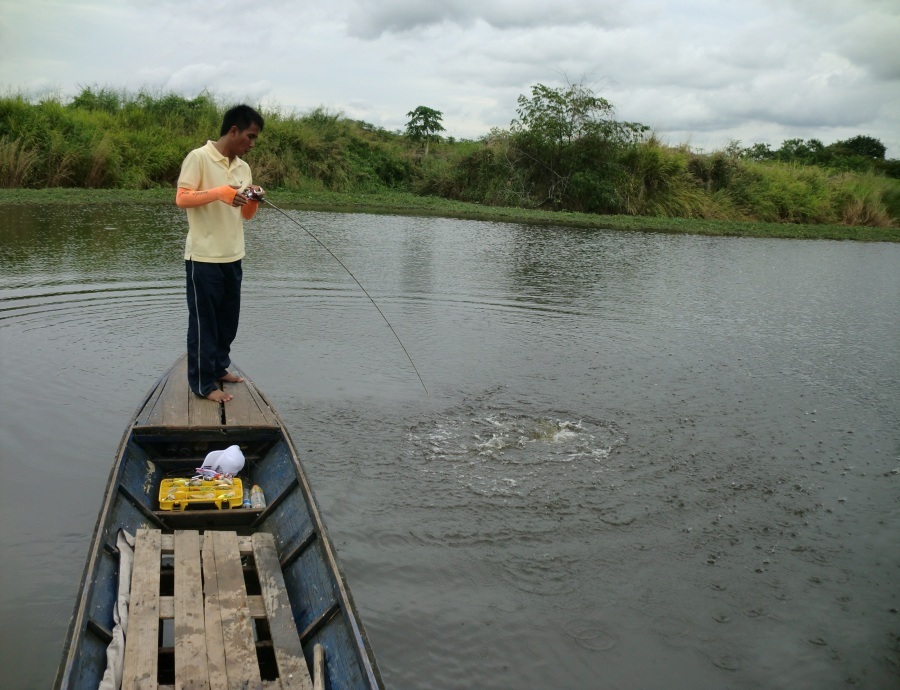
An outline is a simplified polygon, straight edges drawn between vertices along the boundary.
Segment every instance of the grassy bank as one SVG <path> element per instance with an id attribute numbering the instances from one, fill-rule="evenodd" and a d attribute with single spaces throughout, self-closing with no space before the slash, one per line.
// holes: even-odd
<path id="1" fill-rule="evenodd" d="M 492 206 L 400 192 L 364 193 L 343 193 L 323 191 L 302 193 L 286 190 L 270 190 L 269 196 L 282 209 L 317 210 L 450 217 L 476 220 L 586 228 L 718 236 L 802 239 L 822 239 L 879 242 L 900 242 L 900 228 L 858 227 L 829 224 L 792 224 L 763 222 L 588 214 Z M 101 190 L 70 188 L 48 189 L 0 189 L 0 204 L 174 204 L 174 190 L 160 188 L 145 190 Z"/>
<path id="2" fill-rule="evenodd" d="M 532 98 L 520 97 L 520 119 L 476 141 L 434 140 L 426 150 L 418 140 L 319 108 L 303 115 L 263 109 L 266 124 L 259 144 L 248 156 L 257 183 L 277 192 L 273 200 L 300 207 L 429 214 L 575 226 L 701 234 L 897 241 L 900 212 L 900 180 L 885 174 L 894 168 L 870 156 L 840 154 L 840 147 L 823 147 L 822 165 L 781 158 L 754 157 L 736 148 L 702 155 L 683 146 L 669 146 L 638 123 L 616 122 L 611 105 L 578 85 L 562 91 L 537 86 Z M 0 187 L 8 199 L 49 203 L 74 198 L 152 201 L 165 198 L 176 183 L 185 152 L 216 136 L 224 106 L 206 93 L 189 100 L 180 96 L 86 89 L 68 104 L 51 98 L 33 102 L 17 94 L 0 98 Z M 78 189 L 95 190 L 85 196 Z"/>

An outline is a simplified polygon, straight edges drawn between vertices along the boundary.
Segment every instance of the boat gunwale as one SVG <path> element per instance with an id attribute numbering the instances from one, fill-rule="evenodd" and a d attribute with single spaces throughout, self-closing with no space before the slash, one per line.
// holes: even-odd
<path id="1" fill-rule="evenodd" d="M 77 594 L 76 605 L 69 623 L 61 659 L 53 686 L 58 689 L 70 687 L 80 643 L 87 631 L 89 602 L 97 583 L 91 575 L 97 570 L 102 544 L 103 529 L 110 519 L 110 514 L 121 479 L 126 451 L 132 443 L 137 444 L 146 437 L 160 436 L 175 433 L 193 436 L 208 434 L 218 435 L 226 431 L 228 435 L 258 432 L 272 433 L 283 438 L 290 453 L 297 479 L 315 528 L 326 566 L 331 574 L 338 593 L 340 608 L 354 640 L 354 653 L 370 687 L 383 690 L 384 686 L 375 656 L 343 571 L 338 562 L 335 551 L 289 431 L 271 400 L 237 367 L 233 367 L 268 407 L 277 424 L 207 425 L 203 426 L 141 425 L 137 423 L 150 401 L 181 361 L 183 355 L 158 377 L 155 383 L 141 399 L 123 433 L 117 449 L 115 461 L 110 469 L 101 509 L 98 514 Z"/>
<path id="2" fill-rule="evenodd" d="M 76 604 L 68 628 L 61 661 L 54 684 L 54 688 L 68 687 L 71 674 L 74 670 L 74 659 L 78 652 L 80 641 L 86 630 L 86 622 L 88 602 L 96 582 L 91 580 L 90 575 L 96 570 L 102 538 L 102 529 L 109 518 L 109 514 L 115 492 L 119 483 L 116 479 L 121 473 L 123 459 L 128 445 L 131 441 L 134 427 L 139 416 L 152 396 L 167 379 L 174 365 L 162 374 L 141 400 L 125 429 L 117 449 L 116 459 L 111 468 L 108 477 L 101 509 L 98 514 L 78 590 Z"/>

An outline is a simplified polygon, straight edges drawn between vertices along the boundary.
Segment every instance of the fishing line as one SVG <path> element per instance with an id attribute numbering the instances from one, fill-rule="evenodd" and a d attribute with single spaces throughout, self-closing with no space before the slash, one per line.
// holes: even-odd
<path id="1" fill-rule="evenodd" d="M 310 236 L 336 260 L 353 279 L 370 301 L 382 317 L 392 332 L 406 355 L 424 390 L 428 394 L 427 388 L 420 374 L 407 349 L 402 342 L 399 336 L 381 309 L 366 289 L 349 269 L 318 237 L 287 213 L 266 198 L 252 197 L 267 204 L 287 218 Z"/>

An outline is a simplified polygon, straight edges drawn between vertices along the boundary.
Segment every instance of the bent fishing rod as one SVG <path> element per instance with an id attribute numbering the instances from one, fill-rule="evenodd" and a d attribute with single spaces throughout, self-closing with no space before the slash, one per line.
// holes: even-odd
<path id="1" fill-rule="evenodd" d="M 407 349 L 402 342 L 399 336 L 381 309 L 366 289 L 340 258 L 336 255 L 314 234 L 290 215 L 263 196 L 252 193 L 250 198 L 266 204 L 281 214 L 296 225 L 305 232 L 332 256 L 353 279 L 382 317 L 392 332 L 406 355 L 424 390 L 428 394 L 427 388 L 420 374 Z"/>

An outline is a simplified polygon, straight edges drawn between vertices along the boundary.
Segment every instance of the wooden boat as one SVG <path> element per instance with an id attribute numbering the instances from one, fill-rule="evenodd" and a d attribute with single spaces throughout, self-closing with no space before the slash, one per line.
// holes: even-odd
<path id="1" fill-rule="evenodd" d="M 99 515 L 55 685 L 63 689 L 97 688 L 107 667 L 107 648 L 116 635 L 120 552 L 117 539 L 124 533 L 136 535 L 126 638 L 122 687 L 297 688 L 383 688 L 375 659 L 290 436 L 270 403 L 244 374 L 244 383 L 223 385 L 235 398 L 223 405 L 194 396 L 187 387 L 184 356 L 160 378 L 139 407 L 122 438 Z M 265 509 L 219 508 L 217 503 L 190 505 L 184 510 L 160 510 L 159 486 L 164 478 L 193 476 L 208 452 L 239 444 L 246 461 L 238 476 L 248 485 L 260 485 L 267 499 Z"/>

